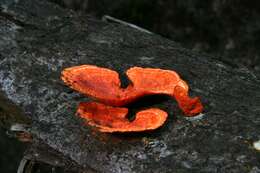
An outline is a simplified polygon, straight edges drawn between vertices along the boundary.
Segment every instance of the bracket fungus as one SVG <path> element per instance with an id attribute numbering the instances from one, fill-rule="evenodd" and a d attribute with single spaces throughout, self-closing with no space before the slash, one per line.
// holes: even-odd
<path id="1" fill-rule="evenodd" d="M 78 107 L 77 114 L 82 118 L 83 118 L 88 125 L 96 127 L 99 131 L 104 132 L 135 132 L 155 129 L 161 126 L 165 122 L 167 117 L 167 113 L 161 110 L 156 108 L 152 108 L 140 111 L 136 115 L 134 121 L 129 121 L 126 117 L 128 110 L 127 108 L 118 107 L 114 107 L 95 102 L 81 102 Z"/>
<path id="2" fill-rule="evenodd" d="M 104 104 L 92 103 L 81 103 L 78 108 L 78 113 L 82 118 L 86 119 L 89 125 L 97 127 L 102 131 L 107 132 L 124 132 L 150 130 L 159 127 L 165 120 L 168 114 L 158 109 L 153 108 L 138 112 L 134 121 L 129 123 L 125 116 L 128 111 L 126 108 L 117 108 L 117 107 L 126 105 L 136 100 L 141 97 L 148 95 L 163 94 L 168 95 L 176 99 L 180 107 L 186 116 L 193 116 L 202 112 L 203 107 L 198 97 L 190 98 L 188 94 L 189 87 L 179 76 L 176 72 L 169 70 L 165 70 L 153 68 L 148 68 L 134 67 L 127 70 L 126 74 L 131 83 L 126 88 L 122 88 L 118 73 L 112 70 L 92 65 L 83 65 L 63 69 L 61 79 L 71 88 L 87 96 L 89 96 Z M 148 121 L 155 124 L 146 124 L 148 115 L 150 115 L 151 120 Z M 154 118 L 155 115 L 160 117 Z M 139 123 L 143 120 L 143 124 Z"/>

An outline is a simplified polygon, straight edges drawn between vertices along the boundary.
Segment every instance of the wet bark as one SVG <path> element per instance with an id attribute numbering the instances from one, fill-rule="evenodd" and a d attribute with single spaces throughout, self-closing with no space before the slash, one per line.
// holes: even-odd
<path id="1" fill-rule="evenodd" d="M 73 161 L 79 169 L 90 169 L 96 172 L 226 172 L 248 172 L 260 169 L 259 154 L 252 146 L 252 142 L 260 140 L 260 118 L 260 81 L 253 73 L 246 69 L 237 69 L 216 60 L 212 57 L 194 52 L 183 48 L 176 43 L 154 34 L 150 34 L 125 26 L 103 22 L 84 15 L 77 14 L 45 1 L 24 0 L 16 1 L 10 1 L 0 0 L 0 88 L 2 92 L 1 96 L 10 101 L 0 102 L 1 114 L 8 112 L 8 105 L 13 105 L 18 117 L 25 116 L 31 120 L 29 131 L 33 136 L 33 140 L 39 145 L 46 145 L 59 153 L 59 157 Z M 63 68 L 82 64 L 93 64 L 113 69 L 121 73 L 133 66 L 151 67 L 175 70 L 190 86 L 192 95 L 200 96 L 205 106 L 204 116 L 196 119 L 184 118 L 175 101 L 166 98 L 154 97 L 144 98 L 130 108 L 134 109 L 151 106 L 160 108 L 168 112 L 169 117 L 165 125 L 160 129 L 150 133 L 134 134 L 104 134 L 96 132 L 84 126 L 82 121 L 75 116 L 77 104 L 88 99 L 66 87 L 60 79 L 60 73 Z"/>

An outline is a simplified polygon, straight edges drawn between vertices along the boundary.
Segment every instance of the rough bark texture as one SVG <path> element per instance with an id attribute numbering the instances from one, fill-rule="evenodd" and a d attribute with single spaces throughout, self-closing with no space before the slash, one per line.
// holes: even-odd
<path id="1" fill-rule="evenodd" d="M 237 70 L 210 57 L 184 49 L 174 42 L 165 39 L 157 35 L 150 35 L 125 26 L 108 24 L 91 18 L 87 16 L 81 16 L 44 1 L 26 0 L 14 1 L 0 0 L 0 87 L 6 97 L 21 109 L 33 121 L 30 130 L 36 140 L 42 141 L 65 157 L 71 159 L 81 168 L 91 169 L 97 172 L 252 172 L 260 172 L 260 155 L 252 146 L 252 142 L 260 139 L 260 82 L 254 74 L 247 70 Z M 121 135 L 102 134 L 82 126 L 82 121 L 74 115 L 78 102 L 88 99 L 65 86 L 60 79 L 60 73 L 63 68 L 81 64 L 93 64 L 113 69 L 122 73 L 132 66 L 152 67 L 175 70 L 189 83 L 193 95 L 200 95 L 205 107 L 204 116 L 200 119 L 185 119 L 177 107 L 176 103 L 169 99 L 154 97 L 142 100 L 132 107 L 151 106 L 161 108 L 169 113 L 169 117 L 165 125 L 160 129 L 151 133 Z M 6 105 L 1 103 L 1 108 Z"/>

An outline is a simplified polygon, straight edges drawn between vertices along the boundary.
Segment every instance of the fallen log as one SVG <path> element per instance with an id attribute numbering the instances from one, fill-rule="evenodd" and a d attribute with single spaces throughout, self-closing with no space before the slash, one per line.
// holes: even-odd
<path id="1" fill-rule="evenodd" d="M 39 145 L 46 145 L 61 154 L 59 156 L 73 161 L 79 170 L 85 169 L 97 172 L 236 172 L 247 172 L 260 170 L 259 153 L 253 147 L 253 142 L 260 139 L 260 80 L 251 72 L 246 69 L 236 69 L 216 60 L 212 57 L 185 49 L 176 43 L 154 34 L 151 34 L 118 24 L 112 24 L 94 19 L 89 16 L 77 14 L 45 1 L 22 0 L 0 1 L 0 81 L 1 97 L 10 101 L 1 101 L 0 109 L 1 115 L 7 112 L 11 115 L 9 107 L 13 104 L 19 118 L 22 114 L 31 120 L 28 132 L 33 136 L 32 143 Z M 150 133 L 124 135 L 120 134 L 105 134 L 97 132 L 83 125 L 83 121 L 75 116 L 76 108 L 78 103 L 89 99 L 73 91 L 64 85 L 60 78 L 61 72 L 64 68 L 83 64 L 91 64 L 112 69 L 121 73 L 134 66 L 168 69 L 176 71 L 190 86 L 191 94 L 200 97 L 205 107 L 204 114 L 196 118 L 184 118 L 176 103 L 171 99 L 163 97 L 151 97 L 142 99 L 129 108 L 134 109 L 153 106 L 168 112 L 169 116 L 165 125 L 160 129 Z M 122 75 L 122 81 L 128 82 Z"/>

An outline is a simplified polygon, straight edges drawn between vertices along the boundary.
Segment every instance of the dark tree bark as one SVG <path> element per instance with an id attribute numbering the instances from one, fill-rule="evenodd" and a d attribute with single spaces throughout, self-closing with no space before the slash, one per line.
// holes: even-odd
<path id="1" fill-rule="evenodd" d="M 32 121 L 29 131 L 33 136 L 33 141 L 39 145 L 45 145 L 60 153 L 60 157 L 72 160 L 78 168 L 89 169 L 99 172 L 247 172 L 260 170 L 259 154 L 252 146 L 252 142 L 260 140 L 260 81 L 253 73 L 247 70 L 235 69 L 218 61 L 211 57 L 182 48 L 176 43 L 156 35 L 144 33 L 126 26 L 105 23 L 84 15 L 80 15 L 47 2 L 30 0 L 10 1 L 0 0 L 0 88 L 3 93 L 0 97 L 6 97 L 9 101 L 0 102 L 1 114 L 9 110 L 8 106 L 14 104 L 19 110 L 19 117 L 22 113 Z M 153 97 L 139 101 L 134 107 L 151 106 L 160 108 L 170 113 L 166 124 L 160 129 L 150 133 L 121 135 L 102 134 L 83 126 L 83 121 L 75 116 L 75 112 L 78 102 L 89 99 L 69 89 L 60 79 L 60 73 L 63 68 L 82 64 L 92 64 L 113 69 L 121 73 L 133 66 L 151 67 L 175 70 L 189 83 L 192 95 L 200 96 L 205 106 L 205 111 L 203 117 L 199 119 L 185 119 L 178 108 L 175 101 Z"/>

